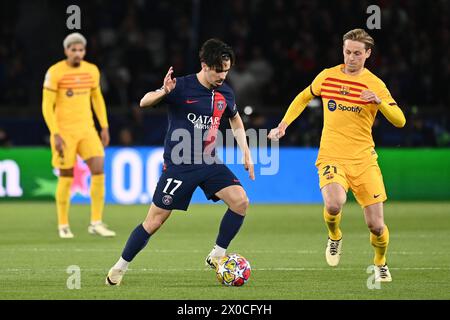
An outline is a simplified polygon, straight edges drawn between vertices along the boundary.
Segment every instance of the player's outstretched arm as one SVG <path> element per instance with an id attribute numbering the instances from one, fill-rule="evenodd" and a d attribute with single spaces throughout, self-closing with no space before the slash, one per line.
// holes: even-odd
<path id="1" fill-rule="evenodd" d="M 292 102 L 289 107 L 285 115 L 280 123 L 277 128 L 272 129 L 269 134 L 268 138 L 275 141 L 279 139 L 285 135 L 285 131 L 290 124 L 301 114 L 308 104 L 313 97 L 314 97 L 309 86 L 300 93 L 297 96 Z"/>
<path id="2" fill-rule="evenodd" d="M 379 105 L 377 106 L 381 112 L 386 118 L 386 119 L 396 127 L 401 128 L 406 124 L 406 120 L 404 115 L 401 109 L 397 105 L 393 103 L 389 104 L 385 101 L 381 99 L 373 92 L 369 90 L 365 90 L 361 92 L 360 99 Z"/>
<path id="3" fill-rule="evenodd" d="M 154 91 L 149 92 L 141 99 L 140 103 L 140 107 L 150 107 L 155 105 L 160 102 L 162 98 L 171 92 L 176 86 L 176 78 L 172 78 L 173 71 L 173 67 L 170 67 L 165 77 L 163 82 L 163 86 L 159 89 Z"/>
<path id="4" fill-rule="evenodd" d="M 390 105 L 386 102 L 382 101 L 379 106 L 379 109 L 389 122 L 390 122 L 396 127 L 400 128 L 404 127 L 406 123 L 406 119 L 402 111 L 398 106 L 394 105 Z"/>
<path id="5" fill-rule="evenodd" d="M 255 180 L 254 168 L 254 164 L 251 155 L 250 150 L 248 146 L 246 137 L 245 128 L 239 113 L 237 113 L 234 117 L 229 119 L 230 125 L 233 131 L 233 133 L 238 144 L 244 157 L 244 166 L 245 170 L 249 172 L 249 176 L 251 180 Z"/>

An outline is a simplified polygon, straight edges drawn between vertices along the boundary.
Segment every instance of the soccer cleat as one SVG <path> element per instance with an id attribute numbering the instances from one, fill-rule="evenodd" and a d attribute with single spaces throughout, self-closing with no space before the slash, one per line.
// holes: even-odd
<path id="1" fill-rule="evenodd" d="M 100 222 L 101 223 L 90 224 L 88 228 L 88 232 L 91 234 L 95 235 L 95 234 L 99 235 L 103 237 L 113 237 L 117 234 L 113 231 L 108 229 L 106 225 L 104 223 Z"/>
<path id="2" fill-rule="evenodd" d="M 62 238 L 74 238 L 74 236 L 70 229 L 68 225 L 60 227 L 58 227 L 59 237 Z"/>
<path id="3" fill-rule="evenodd" d="M 339 263 L 341 254 L 342 242 L 342 238 L 339 240 L 333 240 L 329 238 L 328 238 L 326 250 L 325 254 L 328 265 L 333 266 L 337 266 Z"/>
<path id="4" fill-rule="evenodd" d="M 109 271 L 107 276 L 105 280 L 105 284 L 111 286 L 115 286 L 115 285 L 119 286 L 126 271 L 127 270 L 115 269 L 111 268 Z"/>
<path id="5" fill-rule="evenodd" d="M 218 263 L 219 257 L 210 256 L 212 255 L 210 254 L 206 257 L 205 262 L 205 266 L 209 267 L 214 270 L 216 270 L 218 266 Z"/>
<path id="6" fill-rule="evenodd" d="M 392 278 L 388 267 L 386 263 L 385 265 L 375 266 L 374 265 L 375 277 L 375 281 L 384 282 L 391 282 L 392 280 Z"/>

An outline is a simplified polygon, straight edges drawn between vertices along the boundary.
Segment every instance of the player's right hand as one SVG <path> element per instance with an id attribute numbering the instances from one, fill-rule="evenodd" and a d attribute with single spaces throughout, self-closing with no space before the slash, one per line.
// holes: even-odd
<path id="1" fill-rule="evenodd" d="M 164 79 L 163 86 L 163 88 L 166 94 L 169 94 L 176 86 L 176 78 L 173 78 L 172 80 L 173 67 L 171 66 L 168 71 Z"/>
<path id="2" fill-rule="evenodd" d="M 65 143 L 61 136 L 59 134 L 55 134 L 54 137 L 55 148 L 56 150 L 59 154 L 62 159 L 64 157 L 64 153 L 63 153 L 65 145 Z"/>
<path id="3" fill-rule="evenodd" d="M 287 127 L 287 124 L 283 122 L 281 122 L 278 126 L 278 127 L 271 130 L 268 136 L 269 139 L 275 141 L 277 141 L 285 135 L 285 131 Z"/>

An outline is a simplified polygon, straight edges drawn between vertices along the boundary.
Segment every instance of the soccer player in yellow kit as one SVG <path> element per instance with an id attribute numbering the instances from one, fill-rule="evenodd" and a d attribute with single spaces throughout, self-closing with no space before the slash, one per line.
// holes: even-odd
<path id="1" fill-rule="evenodd" d="M 354 29 L 343 35 L 343 46 L 344 64 L 323 70 L 314 80 L 310 86 L 305 89 L 293 100 L 280 124 L 269 133 L 269 138 L 276 140 L 285 135 L 286 128 L 299 116 L 313 97 L 321 97 L 324 108 L 324 122 L 318 157 L 316 162 L 321 190 L 324 202 L 324 217 L 328 230 L 328 240 L 326 250 L 326 261 L 331 266 L 338 266 L 342 247 L 342 233 L 339 227 L 343 205 L 346 201 L 346 194 L 349 188 L 353 191 L 356 199 L 363 209 L 366 223 L 370 231 L 370 242 L 375 251 L 374 263 L 375 281 L 390 282 L 392 278 L 386 262 L 386 253 L 389 241 L 389 232 L 383 218 L 383 203 L 387 198 L 381 172 L 377 162 L 377 153 L 375 152 L 371 129 L 378 110 L 396 127 L 403 127 L 406 121 L 402 111 L 397 105 L 383 82 L 363 66 L 370 55 L 375 40 L 363 29 Z"/>
<path id="2" fill-rule="evenodd" d="M 110 140 L 106 109 L 100 86 L 100 74 L 98 68 L 93 64 L 83 61 L 85 55 L 86 39 L 80 33 L 72 33 L 67 36 L 63 43 L 67 59 L 60 61 L 49 68 L 46 74 L 43 89 L 42 113 L 51 135 L 52 165 L 60 170 L 55 198 L 58 218 L 58 229 L 60 238 L 73 238 L 73 234 L 70 229 L 68 217 L 70 202 L 70 190 L 73 179 L 73 171 L 77 154 L 83 158 L 89 167 L 91 174 L 91 185 L 90 189 L 91 205 L 91 222 L 87 229 L 89 233 L 108 237 L 115 236 L 115 232 L 109 230 L 102 221 L 105 189 L 104 182 L 104 147 L 108 145 Z M 91 102 L 101 128 L 101 141 L 95 127 L 91 106 Z"/>

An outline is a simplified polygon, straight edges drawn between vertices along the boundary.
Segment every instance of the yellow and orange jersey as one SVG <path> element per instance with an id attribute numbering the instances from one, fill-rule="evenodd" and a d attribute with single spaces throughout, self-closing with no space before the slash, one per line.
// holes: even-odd
<path id="1" fill-rule="evenodd" d="M 94 126 L 93 116 L 91 106 L 91 100 L 101 127 L 108 127 L 105 104 L 101 94 L 100 83 L 100 74 L 96 65 L 82 61 L 79 67 L 71 67 L 64 59 L 50 67 L 46 74 L 44 83 L 43 110 L 45 119 L 49 128 L 52 133 L 65 132 L 79 132 L 84 131 Z"/>
<path id="2" fill-rule="evenodd" d="M 322 98 L 324 113 L 324 122 L 318 157 L 333 158 L 354 161 L 369 159 L 373 153 L 375 145 L 372 136 L 372 128 L 379 106 L 365 101 L 359 98 L 362 90 L 371 90 L 384 102 L 392 106 L 397 105 L 383 82 L 366 68 L 359 74 L 355 76 L 344 74 L 343 69 L 344 65 L 340 65 L 324 70 L 313 80 L 310 88 L 312 94 Z"/>

